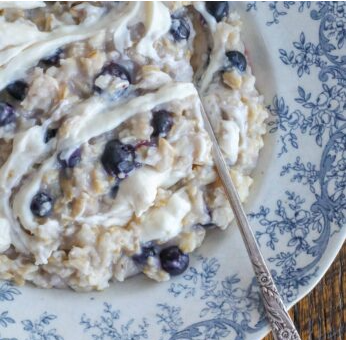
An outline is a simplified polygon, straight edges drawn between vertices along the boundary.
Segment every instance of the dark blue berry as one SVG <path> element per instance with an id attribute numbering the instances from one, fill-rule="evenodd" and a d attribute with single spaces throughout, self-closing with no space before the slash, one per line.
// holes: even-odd
<path id="1" fill-rule="evenodd" d="M 118 140 L 110 140 L 106 145 L 103 153 L 101 157 L 101 162 L 104 168 L 108 174 L 112 176 L 116 176 L 121 173 L 127 174 L 135 168 L 135 151 L 133 146 L 124 144 Z"/>
<path id="2" fill-rule="evenodd" d="M 199 224 L 200 226 L 204 228 L 210 230 L 208 229 L 212 229 L 216 227 L 217 226 L 213 223 L 207 223 L 203 224 Z"/>
<path id="3" fill-rule="evenodd" d="M 179 41 L 186 40 L 189 38 L 190 34 L 190 27 L 187 20 L 185 18 L 181 17 L 172 17 L 172 22 L 171 26 L 170 31 L 175 41 Z"/>
<path id="4" fill-rule="evenodd" d="M 58 156 L 58 160 L 60 164 L 63 168 L 72 168 L 76 166 L 81 160 L 81 150 L 82 149 L 78 148 L 69 156 L 68 160 L 61 157 L 61 152 Z"/>
<path id="5" fill-rule="evenodd" d="M 0 102 L 0 127 L 3 126 L 7 125 L 15 121 L 15 115 L 14 108 L 9 104 L 5 102 Z"/>
<path id="6" fill-rule="evenodd" d="M 20 101 L 24 100 L 24 99 L 26 96 L 28 88 L 28 84 L 25 81 L 19 80 L 9 84 L 6 88 L 7 92 L 14 98 Z"/>
<path id="7" fill-rule="evenodd" d="M 57 134 L 58 130 L 59 129 L 47 129 L 44 139 L 45 144 L 46 143 L 53 138 L 55 138 Z"/>
<path id="8" fill-rule="evenodd" d="M 46 58 L 41 59 L 41 62 L 46 65 L 49 66 L 54 66 L 59 65 L 61 55 L 63 52 L 63 50 L 59 48 L 53 54 Z"/>
<path id="9" fill-rule="evenodd" d="M 245 71 L 247 66 L 247 62 L 245 57 L 241 52 L 237 51 L 228 51 L 227 53 L 226 51 L 227 60 L 225 69 L 227 70 L 235 68 L 236 69 L 241 73 Z"/>
<path id="10" fill-rule="evenodd" d="M 32 199 L 30 207 L 33 214 L 38 217 L 46 217 L 50 215 L 52 211 L 53 207 L 53 200 L 48 194 L 43 192 L 39 192 Z"/>
<path id="11" fill-rule="evenodd" d="M 117 195 L 119 190 L 120 180 L 117 180 L 115 184 L 111 189 L 111 196 L 114 200 L 115 199 Z"/>
<path id="12" fill-rule="evenodd" d="M 113 77 L 117 77 L 121 79 L 126 81 L 127 80 L 130 84 L 131 82 L 131 78 L 130 74 L 126 69 L 125 67 L 116 63 L 112 62 L 103 67 L 101 71 L 95 78 L 96 80 L 99 76 L 104 75 L 110 75 Z M 99 93 L 101 93 L 102 89 L 94 84 L 94 90 Z"/>
<path id="13" fill-rule="evenodd" d="M 163 249 L 160 253 L 160 260 L 162 269 L 168 273 L 173 276 L 178 275 L 184 272 L 187 268 L 189 264 L 189 255 L 184 253 L 176 246 L 170 246 L 170 247 Z"/>
<path id="14" fill-rule="evenodd" d="M 147 262 L 149 257 L 156 257 L 158 254 L 159 250 L 157 245 L 153 243 L 149 243 L 149 244 L 142 246 L 140 254 L 137 254 L 132 257 L 135 262 L 140 265 L 145 265 Z"/>
<path id="15" fill-rule="evenodd" d="M 209 13 L 215 18 L 217 22 L 220 22 L 223 18 L 228 16 L 229 12 L 229 5 L 227 1 L 207 1 L 206 4 L 206 8 Z"/>
<path id="16" fill-rule="evenodd" d="M 152 134 L 152 137 L 165 137 L 171 129 L 173 125 L 172 113 L 164 110 L 158 110 L 160 111 L 153 112 L 153 115 L 151 123 L 154 130 Z"/>

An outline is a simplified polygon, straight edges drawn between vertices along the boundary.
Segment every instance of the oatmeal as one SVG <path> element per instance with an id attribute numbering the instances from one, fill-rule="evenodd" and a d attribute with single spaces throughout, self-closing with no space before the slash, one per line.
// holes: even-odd
<path id="1" fill-rule="evenodd" d="M 196 85 L 208 113 L 242 201 L 246 201 L 252 181 L 251 172 L 255 168 L 265 129 L 264 121 L 267 115 L 262 98 L 255 88 L 255 79 L 248 64 L 240 36 L 241 21 L 236 13 L 232 13 L 227 2 L 194 3 L 178 2 L 14 2 L 0 2 L 0 278 L 13 280 L 18 283 L 31 282 L 40 287 L 69 287 L 79 291 L 102 290 L 115 280 L 121 280 L 140 272 L 155 280 L 162 281 L 185 271 L 189 263 L 189 254 L 202 244 L 208 229 L 214 227 L 224 229 L 232 223 L 233 215 L 215 170 L 211 154 L 211 143 L 203 125 Z"/>

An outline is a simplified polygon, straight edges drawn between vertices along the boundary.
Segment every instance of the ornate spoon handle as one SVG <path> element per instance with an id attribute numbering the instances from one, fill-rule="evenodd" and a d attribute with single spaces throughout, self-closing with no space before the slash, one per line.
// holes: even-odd
<path id="1" fill-rule="evenodd" d="M 271 326 L 273 335 L 276 340 L 300 340 L 300 337 L 284 305 L 270 273 L 266 265 L 250 226 L 243 208 L 239 197 L 230 175 L 225 161 L 217 141 L 208 117 L 201 102 L 201 112 L 205 125 L 205 127 L 211 139 L 213 146 L 213 151 L 214 161 L 224 188 L 227 197 L 233 210 L 234 214 L 249 255 L 262 295 L 264 305 L 266 312 L 267 318 Z"/>

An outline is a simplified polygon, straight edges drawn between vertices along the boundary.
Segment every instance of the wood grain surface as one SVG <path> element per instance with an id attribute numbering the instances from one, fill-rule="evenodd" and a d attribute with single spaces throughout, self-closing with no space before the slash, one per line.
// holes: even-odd
<path id="1" fill-rule="evenodd" d="M 290 310 L 290 314 L 294 321 L 300 335 L 303 340 L 346 340 L 346 242 L 338 256 L 321 281 L 312 292 Z M 272 334 L 263 339 L 266 340 L 273 340 Z"/>

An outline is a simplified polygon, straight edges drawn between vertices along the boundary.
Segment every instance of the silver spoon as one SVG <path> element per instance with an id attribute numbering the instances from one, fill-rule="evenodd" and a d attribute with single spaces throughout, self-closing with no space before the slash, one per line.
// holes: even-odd
<path id="1" fill-rule="evenodd" d="M 261 291 L 267 318 L 271 327 L 274 339 L 279 340 L 299 340 L 301 339 L 288 313 L 276 287 L 274 281 L 266 264 L 250 226 L 238 194 L 230 175 L 225 161 L 216 138 L 208 116 L 200 98 L 201 112 L 207 132 L 212 141 L 213 149 L 213 155 L 215 164 L 226 194 L 233 211 L 244 242 L 248 253 Z"/>

